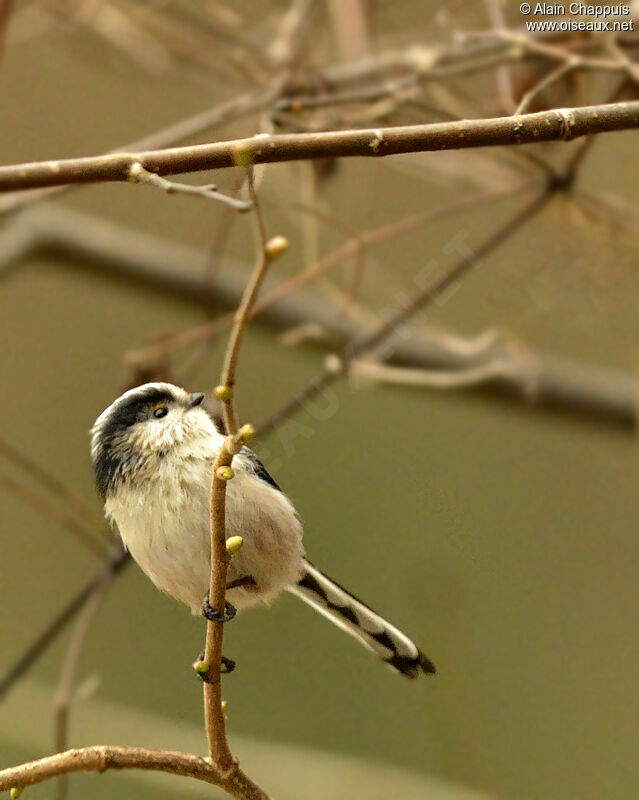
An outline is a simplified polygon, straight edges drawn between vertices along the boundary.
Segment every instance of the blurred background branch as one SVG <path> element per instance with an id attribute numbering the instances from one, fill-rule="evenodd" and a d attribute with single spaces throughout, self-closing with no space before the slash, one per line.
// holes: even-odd
<path id="1" fill-rule="evenodd" d="M 19 266 L 19 260 L 40 253 L 73 260 L 81 269 L 99 269 L 119 281 L 141 285 L 203 305 L 213 302 L 220 308 L 235 308 L 249 273 L 245 266 L 234 262 L 232 271 L 215 277 L 214 282 L 202 277 L 206 263 L 206 253 L 139 233 L 80 212 L 48 205 L 25 212 L 9 221 L 0 233 L 0 275 Z M 637 384 L 633 375 L 576 363 L 552 354 L 541 352 L 504 334 L 487 352 L 478 351 L 457 334 L 423 326 L 396 337 L 397 322 L 385 331 L 391 340 L 384 350 L 383 360 L 389 364 L 447 371 L 473 369 L 489 358 L 512 367 L 487 377 L 476 386 L 483 391 L 526 403 L 529 407 L 553 409 L 633 429 L 637 422 Z M 265 323 L 285 332 L 312 321 L 324 334 L 312 341 L 323 348 L 336 348 L 352 341 L 367 341 L 374 331 L 352 315 L 336 315 L 331 307 L 316 302 L 312 294 L 302 291 L 304 272 L 278 286 L 273 286 L 257 303 L 253 313 Z M 230 323 L 230 315 L 165 338 L 124 354 L 127 368 L 149 376 L 162 369 L 168 355 L 201 342 L 210 346 Z M 323 258 L 313 269 L 312 278 L 352 253 L 361 241 L 368 247 L 388 235 L 383 227 L 359 235 Z M 394 235 L 432 215 L 419 214 L 415 219 L 389 225 Z M 479 246 L 468 253 L 477 261 L 484 257 L 486 247 Z M 468 206 L 487 198 L 480 197 L 467 202 Z M 184 271 L 183 264 L 191 264 L 192 270 Z"/>

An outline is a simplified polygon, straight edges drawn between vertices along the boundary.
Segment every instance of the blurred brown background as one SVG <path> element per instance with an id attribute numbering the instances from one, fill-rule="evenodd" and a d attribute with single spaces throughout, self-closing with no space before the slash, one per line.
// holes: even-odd
<path id="1" fill-rule="evenodd" d="M 247 772 L 283 797 L 425 797 L 438 797 L 428 780 L 439 778 L 501 798 L 631 798 L 639 791 L 637 744 L 639 644 L 637 454 L 633 433 L 592 419 L 551 414 L 477 393 L 446 393 L 341 380 L 323 400 L 327 413 L 302 411 L 256 446 L 302 514 L 310 558 L 415 637 L 439 668 L 439 676 L 413 683 L 396 679 L 329 624 L 289 598 L 242 617 L 226 631 L 225 646 L 240 667 L 225 683 L 231 741 Z M 272 39 L 287 3 L 253 1 L 248 4 L 15 3 L 0 66 L 0 157 L 3 163 L 96 154 L 155 131 L 236 95 L 263 75 L 242 48 L 229 46 L 229 30 L 258 50 Z M 87 430 L 127 379 L 121 355 L 157 337 L 194 326 L 218 311 L 118 277 L 91 260 L 41 254 L 2 265 L 0 292 L 1 436 L 57 475 L 101 512 L 90 469 Z M 467 338 L 497 328 L 544 351 L 634 375 L 639 327 L 636 238 L 610 216 L 588 216 L 571 197 L 557 197 L 538 216 L 481 263 L 451 298 L 412 322 L 419 329 L 434 323 Z M 90 701 L 78 700 L 69 732 L 72 745 L 115 742 L 203 748 L 201 689 L 189 667 L 203 640 L 203 624 L 158 592 L 134 565 L 111 588 L 82 655 L 78 681 L 100 676 Z M 350 231 L 362 231 L 495 188 L 508 188 L 534 169 L 503 149 L 341 162 L 311 195 L 317 207 Z M 3 623 L 0 627 L 2 665 L 7 667 L 97 566 L 97 558 L 10 490 L 0 500 Z M 413 276 L 432 258 L 445 260 L 447 243 L 459 232 L 472 247 L 518 206 L 518 192 L 412 229 L 371 249 L 355 304 L 376 316 L 414 292 Z M 225 212 L 220 205 L 139 186 L 103 184 L 73 191 L 47 201 L 208 253 Z M 323 345 L 284 346 L 274 328 L 256 322 L 246 337 L 239 369 L 238 404 L 244 421 L 261 421 L 322 368 Z M 292 246 L 270 278 L 274 286 L 341 242 L 345 232 L 298 210 L 308 199 L 308 165 L 269 165 L 260 184 L 268 231 L 288 236 Z M 492 25 L 483 3 L 362 2 L 366 34 L 357 46 L 372 54 L 450 40 L 455 31 Z M 63 636 L 0 709 L 0 759 L 3 765 L 42 755 L 53 745 L 51 701 L 65 647 Z M 579 188 L 629 209 L 637 200 L 637 137 L 635 132 L 600 136 L 579 174 Z M 214 793 L 213 788 L 124 774 L 73 778 L 69 797 L 150 797 Z M 318 4 L 307 45 L 310 64 L 342 63 L 334 7 Z M 245 215 L 234 220 L 219 269 L 222 276 L 253 261 L 251 220 Z M 203 390 L 215 385 L 226 336 L 220 335 L 197 363 L 188 385 Z M 200 142 L 249 135 L 264 127 L 255 114 L 200 135 Z M 493 76 L 481 76 L 481 104 L 469 79 L 465 99 L 476 113 L 497 114 Z M 326 314 L 358 313 L 317 282 L 306 289 Z M 190 177 L 231 191 L 240 176 L 231 171 Z M 337 291 L 349 292 L 353 262 L 326 274 Z M 560 164 L 572 143 L 534 149 L 536 155 Z M 614 84 L 594 75 L 592 87 L 602 102 Z M 422 108 L 398 121 L 432 121 L 434 116 Z M 9 461 L 1 473 L 30 483 Z M 181 264 L 185 273 L 202 274 L 202 262 Z M 95 24 L 96 8 L 111 6 L 112 15 Z M 216 37 L 202 22 L 207 15 L 225 35 Z M 27 791 L 37 797 L 52 794 L 51 785 Z M 2 237 L 18 215 L 3 219 Z M 392 114 L 370 124 L 395 124 Z"/>

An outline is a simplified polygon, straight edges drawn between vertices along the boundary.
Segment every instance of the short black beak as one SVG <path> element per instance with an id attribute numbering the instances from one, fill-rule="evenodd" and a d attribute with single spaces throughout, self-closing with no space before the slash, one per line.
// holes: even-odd
<path id="1" fill-rule="evenodd" d="M 200 405 L 204 398 L 204 393 L 199 392 L 190 394 L 189 409 Z"/>

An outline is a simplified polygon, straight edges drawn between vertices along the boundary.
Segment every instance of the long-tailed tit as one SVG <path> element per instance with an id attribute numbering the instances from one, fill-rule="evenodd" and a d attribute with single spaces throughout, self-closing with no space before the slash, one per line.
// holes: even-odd
<path id="1" fill-rule="evenodd" d="M 123 393 L 98 417 L 91 431 L 91 453 L 98 487 L 104 499 L 106 516 L 117 525 L 122 540 L 139 566 L 157 587 L 199 614 L 210 582 L 209 496 L 213 461 L 225 438 L 202 405 L 203 393 L 191 394 L 169 383 L 148 383 Z M 242 609 L 274 598 L 283 590 L 293 593 L 351 635 L 397 672 L 413 679 L 421 671 L 434 674 L 435 668 L 412 640 L 307 561 L 302 543 L 302 528 L 292 504 L 250 449 L 245 446 L 232 462 L 235 476 L 226 486 L 226 536 L 242 536 L 244 545 L 229 562 L 227 596 L 231 608 Z"/>

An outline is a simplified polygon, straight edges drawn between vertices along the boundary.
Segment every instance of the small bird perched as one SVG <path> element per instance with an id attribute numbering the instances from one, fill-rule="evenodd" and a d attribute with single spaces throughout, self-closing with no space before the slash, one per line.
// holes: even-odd
<path id="1" fill-rule="evenodd" d="M 104 500 L 106 517 L 117 525 L 122 540 L 137 563 L 158 588 L 190 607 L 193 613 L 207 612 L 210 570 L 209 497 L 213 463 L 225 437 L 202 405 L 204 396 L 167 383 L 148 383 L 125 392 L 100 414 L 91 431 L 91 452 L 98 488 Z M 354 637 L 397 672 L 413 679 L 421 671 L 434 674 L 435 668 L 413 641 L 308 562 L 302 544 L 302 528 L 293 506 L 253 452 L 245 446 L 232 462 L 235 476 L 226 487 L 226 536 L 241 536 L 244 544 L 229 562 L 227 590 L 227 619 L 237 610 L 275 598 L 284 589 L 297 596 Z"/>

